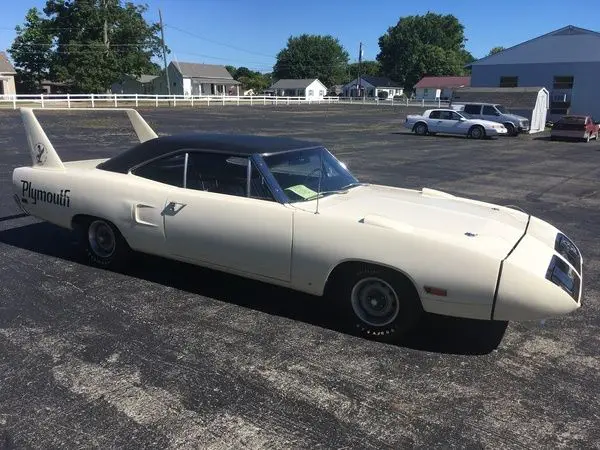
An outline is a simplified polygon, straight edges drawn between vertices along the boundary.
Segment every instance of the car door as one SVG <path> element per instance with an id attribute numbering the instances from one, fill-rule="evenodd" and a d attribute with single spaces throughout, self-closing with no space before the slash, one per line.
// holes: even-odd
<path id="1" fill-rule="evenodd" d="M 484 105 L 482 111 L 482 119 L 491 121 L 495 122 L 499 122 L 499 118 L 500 114 L 492 105 Z"/>
<path id="2" fill-rule="evenodd" d="M 175 257 L 192 262 L 245 274 L 290 282 L 290 274 L 292 247 L 293 210 L 274 200 L 258 170 L 250 165 L 250 180 L 248 180 L 248 158 L 214 152 L 189 151 L 187 158 L 185 183 L 183 188 L 169 191 L 164 216 L 165 229 L 168 252 Z"/>
<path id="3" fill-rule="evenodd" d="M 457 134 L 462 132 L 458 125 L 460 116 L 456 113 L 452 111 L 440 111 L 440 119 L 438 122 L 438 132 L 452 134 Z"/>
<path id="4" fill-rule="evenodd" d="M 438 110 L 432 110 L 429 115 L 429 119 L 427 122 L 428 130 L 431 132 L 439 132 L 440 124 L 440 111 Z"/>

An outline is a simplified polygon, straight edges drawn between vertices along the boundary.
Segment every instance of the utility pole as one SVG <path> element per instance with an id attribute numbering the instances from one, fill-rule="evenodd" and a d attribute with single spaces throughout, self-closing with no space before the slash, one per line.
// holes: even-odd
<path id="1" fill-rule="evenodd" d="M 103 32 L 103 38 L 105 49 L 105 55 L 108 59 L 109 54 L 109 50 L 108 29 L 108 19 L 107 0 L 103 0 L 104 17 Z M 107 86 L 106 90 L 106 94 L 110 92 L 110 90 Z"/>
<path id="2" fill-rule="evenodd" d="M 360 42 L 359 49 L 358 69 L 358 79 L 357 77 L 358 85 L 358 91 L 360 96 L 362 97 L 361 91 L 362 87 L 361 78 L 361 73 L 362 53 L 362 42 Z"/>
<path id="3" fill-rule="evenodd" d="M 161 34 L 162 47 L 163 59 L 165 74 L 166 78 L 167 88 L 168 95 L 171 95 L 170 83 L 169 76 L 167 68 L 167 64 L 166 53 L 164 35 L 164 30 L 161 10 L 159 8 L 159 15 Z"/>

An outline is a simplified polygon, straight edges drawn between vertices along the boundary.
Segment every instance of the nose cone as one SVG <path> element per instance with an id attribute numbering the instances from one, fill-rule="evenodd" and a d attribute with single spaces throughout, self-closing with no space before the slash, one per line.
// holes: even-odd
<path id="1" fill-rule="evenodd" d="M 532 224 L 530 231 L 503 263 L 493 309 L 492 318 L 496 320 L 521 321 L 545 319 L 568 314 L 580 308 L 582 287 L 581 264 L 580 256 L 574 266 L 570 260 L 559 254 L 555 247 L 556 232 L 542 224 Z"/>
<path id="2" fill-rule="evenodd" d="M 544 277 L 530 272 L 523 268 L 508 261 L 503 268 L 493 314 L 493 320 L 519 321 L 538 320 L 560 316 L 568 314 L 580 308 L 581 304 L 579 299 L 581 284 L 577 285 L 575 293 L 571 294 L 563 288 Z"/>

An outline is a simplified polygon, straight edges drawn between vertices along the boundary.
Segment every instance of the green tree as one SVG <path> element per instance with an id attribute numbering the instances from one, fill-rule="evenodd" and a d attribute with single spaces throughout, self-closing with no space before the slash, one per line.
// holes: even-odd
<path id="1" fill-rule="evenodd" d="M 505 48 L 501 46 L 495 46 L 497 47 L 493 47 L 489 52 L 487 56 L 490 56 L 503 51 L 505 50 Z"/>
<path id="2" fill-rule="evenodd" d="M 341 83 L 346 78 L 349 55 L 337 39 L 329 35 L 324 36 L 303 34 L 296 37 L 290 37 L 287 42 L 287 46 L 278 53 L 272 76 L 277 79 L 288 78 L 318 78 L 324 85 L 329 86 Z"/>
<path id="3" fill-rule="evenodd" d="M 49 69 L 52 56 L 52 36 L 47 26 L 47 22 L 40 16 L 40 11 L 34 7 L 27 12 L 24 26 L 16 26 L 17 35 L 11 47 L 8 51 L 16 65 L 17 77 L 23 89 L 27 92 L 35 92 L 40 84 L 41 81 L 49 77 Z"/>
<path id="4" fill-rule="evenodd" d="M 360 64 L 360 72 L 361 76 L 384 76 L 381 65 L 378 61 L 369 61 L 362 61 Z M 359 62 L 355 63 L 348 64 L 348 72 L 344 82 L 349 82 L 352 80 L 357 78 L 359 70 Z"/>
<path id="5" fill-rule="evenodd" d="M 41 35 L 45 39 L 49 38 L 52 44 L 40 60 L 43 64 L 38 73 L 46 73 L 51 80 L 69 82 L 74 92 L 105 92 L 111 84 L 123 74 L 138 76 L 143 73 L 158 74 L 160 69 L 158 65 L 152 62 L 152 58 L 162 55 L 158 24 L 148 24 L 142 15 L 147 11 L 147 5 L 122 4 L 122 0 L 47 0 L 44 10 L 45 17 L 40 17 L 36 9 L 28 11 L 25 26 L 17 30 L 17 36 L 10 51 L 17 66 L 27 70 L 30 65 L 32 53 L 25 50 L 29 46 L 37 43 L 32 37 Z M 38 17 L 34 23 L 30 20 L 34 15 Z"/>
<path id="6" fill-rule="evenodd" d="M 425 75 L 436 76 L 462 75 L 468 72 L 463 68 L 473 57 L 465 49 L 464 26 L 452 15 L 443 15 L 429 12 L 421 16 L 415 15 L 400 18 L 395 26 L 388 28 L 387 32 L 379 38 L 380 53 L 376 57 L 381 64 L 383 72 L 392 79 L 402 83 L 408 91 Z"/>

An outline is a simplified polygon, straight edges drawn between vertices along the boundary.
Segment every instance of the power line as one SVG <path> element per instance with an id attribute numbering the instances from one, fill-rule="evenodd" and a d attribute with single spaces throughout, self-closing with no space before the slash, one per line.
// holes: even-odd
<path id="1" fill-rule="evenodd" d="M 207 38 L 171 25 L 166 24 L 166 27 L 170 28 L 199 39 L 219 45 L 220 45 L 248 53 L 266 57 L 276 59 L 276 56 L 272 55 L 268 55 L 263 53 L 257 52 L 239 47 L 229 44 Z"/>

